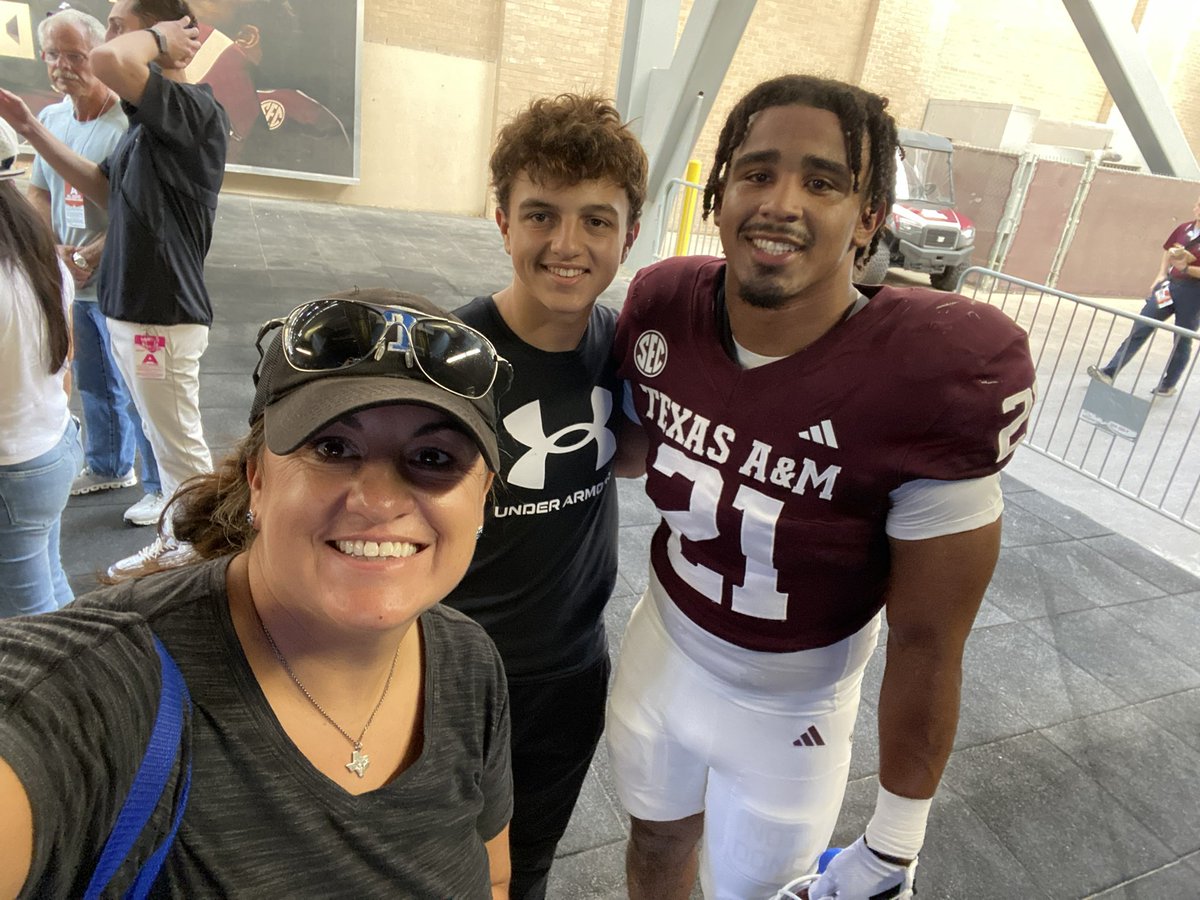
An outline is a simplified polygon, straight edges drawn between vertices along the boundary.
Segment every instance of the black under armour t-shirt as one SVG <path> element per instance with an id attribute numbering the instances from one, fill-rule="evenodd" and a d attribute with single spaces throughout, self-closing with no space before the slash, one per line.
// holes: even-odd
<path id="1" fill-rule="evenodd" d="M 510 680 L 535 679 L 577 672 L 595 663 L 607 650 L 602 613 L 617 578 L 617 489 L 610 476 L 623 390 L 610 356 L 616 321 L 614 310 L 595 306 L 584 338 L 572 352 L 545 352 L 525 343 L 506 325 L 491 297 L 480 297 L 455 311 L 462 320 L 486 334 L 514 368 L 513 386 L 499 401 L 502 467 L 471 569 L 459 587 L 444 602 L 479 621 L 496 643 Z"/>

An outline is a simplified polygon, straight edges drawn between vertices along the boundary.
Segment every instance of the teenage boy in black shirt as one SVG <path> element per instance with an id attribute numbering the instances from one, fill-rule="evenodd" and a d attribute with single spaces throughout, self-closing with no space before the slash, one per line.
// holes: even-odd
<path id="1" fill-rule="evenodd" d="M 513 264 L 512 283 L 490 296 L 480 297 L 455 312 L 488 336 L 513 366 L 514 384 L 499 400 L 503 487 L 497 489 L 469 574 L 446 602 L 481 622 L 498 645 L 508 676 L 511 706 L 514 809 L 510 832 L 513 900 L 543 899 L 555 849 L 566 828 L 603 728 L 609 664 L 602 614 L 617 575 L 617 492 L 611 478 L 618 423 L 622 422 L 622 386 L 609 356 L 617 316 L 595 302 L 610 284 L 635 239 L 646 188 L 647 159 L 639 143 L 607 100 L 567 94 L 535 101 L 502 129 L 489 166 L 498 204 L 496 220 Z"/>

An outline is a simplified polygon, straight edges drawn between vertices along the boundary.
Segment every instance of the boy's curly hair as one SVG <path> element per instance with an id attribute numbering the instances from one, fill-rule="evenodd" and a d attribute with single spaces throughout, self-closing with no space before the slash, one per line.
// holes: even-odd
<path id="1" fill-rule="evenodd" d="M 490 160 L 491 179 L 499 207 L 507 212 L 512 185 L 523 170 L 533 182 L 549 185 L 570 185 L 587 180 L 608 180 L 623 188 L 629 201 L 630 219 L 625 227 L 630 227 L 639 220 L 645 199 L 648 165 L 646 155 L 637 138 L 622 121 L 616 108 L 606 99 L 599 96 L 566 93 L 537 99 L 502 128 Z"/>
<path id="2" fill-rule="evenodd" d="M 863 190 L 869 207 L 874 210 L 881 205 L 889 212 L 895 199 L 896 160 L 899 143 L 895 122 L 887 111 L 888 99 L 843 82 L 806 75 L 786 75 L 758 84 L 736 104 L 724 124 L 704 194 L 703 213 L 705 218 L 720 203 L 733 153 L 745 139 L 752 118 L 759 112 L 770 107 L 796 104 L 829 111 L 837 115 L 842 129 L 848 163 L 853 177 L 853 190 Z M 869 148 L 868 181 L 864 188 L 860 183 L 864 138 Z M 860 248 L 857 255 L 867 260 L 874 253 L 880 238 L 880 228 L 867 248 Z"/>

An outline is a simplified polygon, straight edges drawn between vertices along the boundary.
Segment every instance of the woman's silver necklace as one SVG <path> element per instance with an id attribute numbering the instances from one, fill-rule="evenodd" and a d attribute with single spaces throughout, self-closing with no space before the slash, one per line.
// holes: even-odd
<path id="1" fill-rule="evenodd" d="M 393 659 L 383 690 L 379 699 L 356 740 L 328 714 L 302 683 L 282 653 L 253 602 L 250 602 L 255 616 L 274 654 L 281 665 L 308 701 L 320 715 L 351 743 L 352 747 L 351 761 L 344 766 L 361 779 L 370 763 L 370 757 L 362 751 L 362 739 L 382 705 L 390 687 L 399 651 L 398 647 Z"/>

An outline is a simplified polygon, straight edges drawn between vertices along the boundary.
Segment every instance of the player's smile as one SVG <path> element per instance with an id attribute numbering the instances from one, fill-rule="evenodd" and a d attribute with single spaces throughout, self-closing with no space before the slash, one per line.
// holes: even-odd
<path id="1" fill-rule="evenodd" d="M 726 288 L 730 299 L 765 308 L 783 308 L 797 301 L 831 306 L 845 303 L 845 288 L 855 248 L 869 243 L 877 220 L 864 214 L 861 187 L 869 176 L 865 159 L 858 176 L 859 190 L 847 161 L 844 137 L 837 116 L 828 110 L 793 104 L 766 108 L 753 118 L 746 136 L 733 153 L 717 210 L 723 246 L 728 260 Z"/>
<path id="2" fill-rule="evenodd" d="M 740 237 L 751 245 L 754 260 L 761 265 L 776 266 L 785 264 L 792 260 L 796 254 L 803 252 L 811 241 L 810 237 L 775 231 L 767 231 L 755 226 L 747 226 L 742 229 Z"/>

